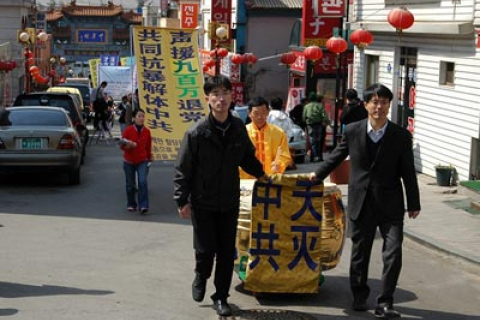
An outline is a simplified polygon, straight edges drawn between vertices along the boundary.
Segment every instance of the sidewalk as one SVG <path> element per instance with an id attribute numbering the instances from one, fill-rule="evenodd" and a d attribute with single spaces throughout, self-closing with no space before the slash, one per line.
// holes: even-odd
<path id="1" fill-rule="evenodd" d="M 419 185 L 422 211 L 418 219 L 405 219 L 404 233 L 408 237 L 422 244 L 469 261 L 480 266 L 480 210 L 477 209 L 476 214 L 469 213 L 464 209 L 470 206 L 470 202 L 480 202 L 480 195 L 461 186 L 443 187 L 437 185 L 435 178 L 422 174 L 417 175 Z M 306 163 L 298 165 L 298 169 L 285 173 L 302 173 L 311 172 L 316 168 L 316 164 Z M 347 185 L 338 185 L 344 197 L 348 197 Z"/>

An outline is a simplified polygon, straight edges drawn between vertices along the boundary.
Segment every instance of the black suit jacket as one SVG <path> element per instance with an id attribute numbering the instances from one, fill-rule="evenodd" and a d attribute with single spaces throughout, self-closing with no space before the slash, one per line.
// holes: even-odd
<path id="1" fill-rule="evenodd" d="M 420 210 L 420 200 L 414 162 L 411 134 L 405 129 L 389 121 L 381 144 L 376 157 L 370 162 L 367 149 L 366 139 L 370 139 L 367 135 L 367 119 L 347 125 L 341 142 L 333 152 L 320 165 L 316 172 L 317 177 L 322 180 L 350 154 L 350 165 L 348 195 L 348 214 L 353 221 L 358 219 L 368 191 L 370 193 L 369 199 L 374 199 L 373 204 L 384 219 L 393 220 L 403 219 L 405 208 L 402 186 L 402 180 L 406 191 L 407 211 Z"/>

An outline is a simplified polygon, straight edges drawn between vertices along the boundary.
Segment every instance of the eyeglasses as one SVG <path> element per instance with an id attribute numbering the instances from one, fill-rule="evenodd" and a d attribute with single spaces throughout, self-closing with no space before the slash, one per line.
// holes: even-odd
<path id="1" fill-rule="evenodd" d="M 388 99 L 381 99 L 377 100 L 372 100 L 366 103 L 376 106 L 376 105 L 387 106 L 391 103 L 390 102 Z"/>
<path id="2" fill-rule="evenodd" d="M 231 95 L 231 91 L 229 90 L 225 90 L 223 91 L 213 91 L 208 95 L 210 95 L 217 98 L 222 97 L 226 97 L 230 95 Z"/>

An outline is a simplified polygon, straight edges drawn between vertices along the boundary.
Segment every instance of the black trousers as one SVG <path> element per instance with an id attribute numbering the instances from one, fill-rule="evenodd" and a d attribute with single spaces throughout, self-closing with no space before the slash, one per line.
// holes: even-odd
<path id="1" fill-rule="evenodd" d="M 367 284 L 369 265 L 372 247 L 377 228 L 377 226 L 383 239 L 382 255 L 383 263 L 383 270 L 381 282 L 381 291 L 377 299 L 377 304 L 393 304 L 393 295 L 395 291 L 402 265 L 403 220 L 403 217 L 393 221 L 384 219 L 382 213 L 378 210 L 373 197 L 367 195 L 362 211 L 358 220 L 349 220 L 352 244 L 352 250 L 350 268 L 350 284 L 354 299 L 366 300 L 371 290 Z"/>
<path id="2" fill-rule="evenodd" d="M 229 296 L 229 291 L 232 279 L 234 265 L 235 251 L 235 244 L 237 228 L 238 209 L 225 212 L 216 212 L 200 210 L 193 208 L 192 221 L 194 233 L 194 244 L 196 264 L 195 271 L 202 279 L 208 279 L 211 275 L 215 258 L 216 260 L 214 284 L 216 288 L 216 292 L 210 297 L 214 300 L 225 299 Z"/>

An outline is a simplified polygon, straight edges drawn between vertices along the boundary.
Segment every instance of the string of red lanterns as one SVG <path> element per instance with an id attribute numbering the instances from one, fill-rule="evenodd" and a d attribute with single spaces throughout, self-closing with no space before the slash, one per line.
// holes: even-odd
<path id="1" fill-rule="evenodd" d="M 293 52 L 286 52 L 288 53 L 283 53 L 280 58 L 281 64 L 286 65 L 288 69 L 293 63 L 295 63 L 297 57 L 296 56 Z"/>
<path id="2" fill-rule="evenodd" d="M 230 52 L 225 48 L 220 47 L 210 51 L 209 53 L 210 59 L 205 60 L 203 63 L 203 71 L 206 72 L 217 64 L 217 61 L 227 57 Z M 235 53 L 230 58 L 231 62 L 237 65 L 246 64 L 250 66 L 258 62 L 258 58 L 255 54 L 251 53 L 247 53 L 243 54 Z"/>
<path id="3" fill-rule="evenodd" d="M 0 71 L 4 71 L 7 73 L 18 67 L 18 65 L 16 61 L 12 60 L 0 60 Z"/>

